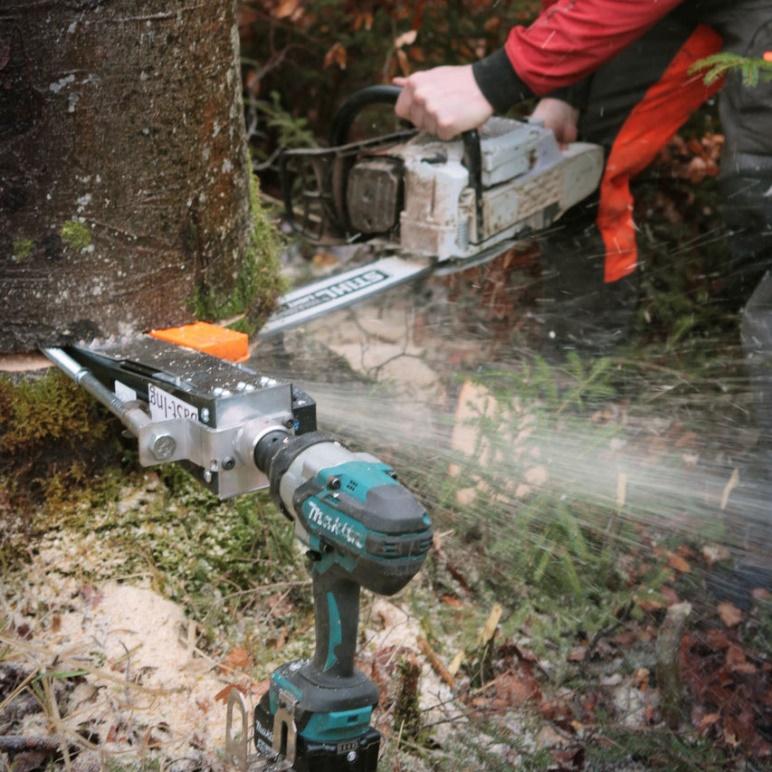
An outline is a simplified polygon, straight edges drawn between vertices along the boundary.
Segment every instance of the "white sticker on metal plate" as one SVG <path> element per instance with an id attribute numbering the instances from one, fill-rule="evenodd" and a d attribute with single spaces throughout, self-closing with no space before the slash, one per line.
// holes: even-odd
<path id="1" fill-rule="evenodd" d="M 123 403 L 137 401 L 137 396 L 136 391 L 117 380 L 114 383 L 114 393 Z"/>
<path id="2" fill-rule="evenodd" d="M 191 405 L 153 385 L 154 384 L 148 384 L 148 397 L 151 416 L 153 420 L 164 420 L 180 418 L 198 420 L 199 416 L 198 410 L 195 406 Z"/>

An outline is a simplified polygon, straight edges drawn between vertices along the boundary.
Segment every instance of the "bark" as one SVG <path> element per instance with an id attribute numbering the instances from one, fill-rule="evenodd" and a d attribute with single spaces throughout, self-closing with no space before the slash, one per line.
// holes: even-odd
<path id="1" fill-rule="evenodd" d="M 196 295 L 227 296 L 237 285 L 240 265 L 249 255 L 252 220 L 248 191 L 250 174 L 243 122 L 234 0 L 3 0 L 0 4 L 0 352 L 29 351 L 36 347 L 183 323 L 192 319 Z"/>

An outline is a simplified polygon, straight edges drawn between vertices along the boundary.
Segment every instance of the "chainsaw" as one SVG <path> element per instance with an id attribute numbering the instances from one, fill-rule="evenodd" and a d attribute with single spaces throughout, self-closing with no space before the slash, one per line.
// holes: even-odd
<path id="1" fill-rule="evenodd" d="M 371 86 L 352 95 L 342 106 L 332 121 L 328 148 L 284 150 L 279 163 L 286 221 L 300 238 L 315 245 L 369 244 L 380 258 L 373 262 L 302 288 L 281 297 L 278 309 L 259 333 L 265 338 L 434 271 L 451 272 L 491 260 L 529 235 L 546 228 L 597 189 L 603 168 L 603 150 L 597 145 L 576 142 L 560 148 L 552 131 L 539 124 L 492 116 L 481 128 L 446 142 L 408 127 L 361 141 L 349 141 L 357 116 L 375 104 L 394 104 L 401 90 L 397 86 Z"/>

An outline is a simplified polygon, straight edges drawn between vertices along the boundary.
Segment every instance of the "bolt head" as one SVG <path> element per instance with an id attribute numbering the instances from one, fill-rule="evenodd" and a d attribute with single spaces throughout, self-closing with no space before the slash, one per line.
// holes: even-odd
<path id="1" fill-rule="evenodd" d="M 168 460 L 173 456 L 176 449 L 176 440 L 169 434 L 160 434 L 153 436 L 151 443 L 151 451 L 154 457 L 159 461 L 164 461 Z"/>
<path id="2" fill-rule="evenodd" d="M 222 462 L 222 470 L 229 471 L 235 468 L 236 462 L 233 457 L 226 457 Z"/>

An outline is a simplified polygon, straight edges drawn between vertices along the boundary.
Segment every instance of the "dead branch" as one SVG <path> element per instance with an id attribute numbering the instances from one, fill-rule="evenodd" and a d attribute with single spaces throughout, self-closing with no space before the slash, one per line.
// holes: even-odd
<path id="1" fill-rule="evenodd" d="M 656 667 L 657 683 L 660 691 L 662 715 L 669 727 L 673 729 L 679 726 L 682 716 L 681 706 L 682 700 L 682 688 L 679 661 L 680 644 L 687 619 L 693 609 L 689 603 L 684 602 L 670 606 L 658 635 L 656 645 Z"/>
<path id="2" fill-rule="evenodd" d="M 440 658 L 430 645 L 427 639 L 419 637 L 417 641 L 419 648 L 428 660 L 433 669 L 444 682 L 452 688 L 455 688 L 456 684 L 455 678 L 449 671 Z"/>
<path id="3" fill-rule="evenodd" d="M 37 736 L 7 735 L 0 735 L 0 752 L 12 753 L 16 753 L 32 751 L 48 753 L 57 753 L 62 746 L 62 742 L 60 738 L 56 736 Z"/>

